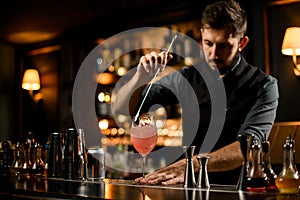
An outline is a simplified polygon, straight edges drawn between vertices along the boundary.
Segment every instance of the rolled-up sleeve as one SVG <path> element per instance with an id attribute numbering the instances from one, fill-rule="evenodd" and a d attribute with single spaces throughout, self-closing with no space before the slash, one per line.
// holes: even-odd
<path id="1" fill-rule="evenodd" d="M 265 137 L 268 138 L 272 127 L 275 120 L 278 103 L 279 95 L 277 81 L 277 79 L 271 76 L 269 76 L 263 80 L 260 85 L 259 90 L 257 94 L 257 99 L 255 103 L 252 107 L 250 111 L 247 115 L 245 120 L 238 134 L 253 134 L 255 138 L 261 140 Z"/>

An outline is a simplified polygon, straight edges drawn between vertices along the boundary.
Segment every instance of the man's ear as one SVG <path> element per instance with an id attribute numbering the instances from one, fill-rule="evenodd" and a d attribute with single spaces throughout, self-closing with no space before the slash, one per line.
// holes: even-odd
<path id="1" fill-rule="evenodd" d="M 245 48 L 249 41 L 249 38 L 247 36 L 243 36 L 245 37 L 241 38 L 239 46 L 239 51 L 241 51 Z"/>

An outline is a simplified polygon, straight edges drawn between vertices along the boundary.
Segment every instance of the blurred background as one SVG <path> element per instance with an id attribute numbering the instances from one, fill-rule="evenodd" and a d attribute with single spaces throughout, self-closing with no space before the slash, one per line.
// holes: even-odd
<path id="1" fill-rule="evenodd" d="M 206 5 L 213 2 L 212 0 L 146 0 L 140 1 L 126 0 L 112 0 L 108 1 L 90 0 L 68 0 L 22 1 L 12 0 L 10 1 L 1 1 L 0 6 L 0 117 L 0 141 L 7 140 L 16 140 L 27 136 L 29 132 L 33 132 L 35 136 L 42 141 L 46 141 L 50 133 L 56 131 L 64 131 L 68 128 L 74 126 L 72 111 L 72 93 L 74 81 L 80 65 L 89 52 L 102 41 L 120 32 L 139 27 L 163 27 L 179 31 L 199 41 L 199 21 L 201 17 L 201 13 Z M 300 27 L 300 1 L 296 0 L 274 1 L 260 0 L 240 0 L 239 2 L 248 14 L 248 34 L 250 41 L 244 52 L 248 62 L 255 65 L 279 79 L 280 100 L 276 122 L 300 121 L 300 108 L 297 104 L 300 100 L 300 77 L 294 74 L 292 57 L 281 54 L 281 46 L 286 28 L 292 26 Z M 110 145 L 128 145 L 129 141 L 125 131 L 119 128 L 115 124 L 110 111 L 111 99 L 111 93 L 117 80 L 124 76 L 129 69 L 134 66 L 143 52 L 138 50 L 122 55 L 122 49 L 115 49 L 105 55 L 98 55 L 108 58 L 113 55 L 120 54 L 120 59 L 111 62 L 107 77 L 100 82 L 95 95 L 95 108 L 99 124 L 99 134 L 105 139 L 100 142 Z M 168 121 L 160 131 L 159 146 L 180 146 L 182 134 L 180 124 L 180 108 L 175 106 L 158 110 L 158 114 L 166 112 L 169 117 Z M 37 69 L 40 80 L 40 88 L 33 90 L 21 88 L 26 69 Z M 180 57 L 177 62 L 171 65 L 176 69 L 186 64 Z M 181 51 L 188 51 L 189 46 L 183 46 Z M 168 37 L 164 36 L 165 41 L 170 41 Z"/>

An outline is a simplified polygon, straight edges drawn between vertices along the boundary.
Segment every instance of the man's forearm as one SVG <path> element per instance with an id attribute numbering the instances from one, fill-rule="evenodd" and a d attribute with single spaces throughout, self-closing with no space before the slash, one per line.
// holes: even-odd
<path id="1" fill-rule="evenodd" d="M 208 154 L 209 157 L 208 164 L 207 168 L 209 172 L 213 172 L 226 171 L 234 169 L 238 167 L 242 166 L 243 161 L 243 157 L 240 148 L 240 144 L 237 140 L 236 142 L 230 144 L 220 149 L 215 151 Z M 196 171 L 199 171 L 199 166 L 198 161 L 195 159 L 197 162 L 194 161 Z"/>

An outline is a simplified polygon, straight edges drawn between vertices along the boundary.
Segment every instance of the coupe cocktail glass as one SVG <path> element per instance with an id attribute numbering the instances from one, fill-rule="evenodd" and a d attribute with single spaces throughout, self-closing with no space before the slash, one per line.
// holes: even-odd
<path id="1" fill-rule="evenodd" d="M 148 114 L 144 114 L 138 119 L 140 120 L 134 121 L 132 122 L 131 133 L 131 142 L 134 147 L 138 153 L 142 156 L 142 160 L 143 164 L 142 168 L 143 178 L 145 178 L 145 170 L 146 156 L 153 150 L 156 145 L 157 141 L 157 128 L 154 120 L 152 115 Z"/>

